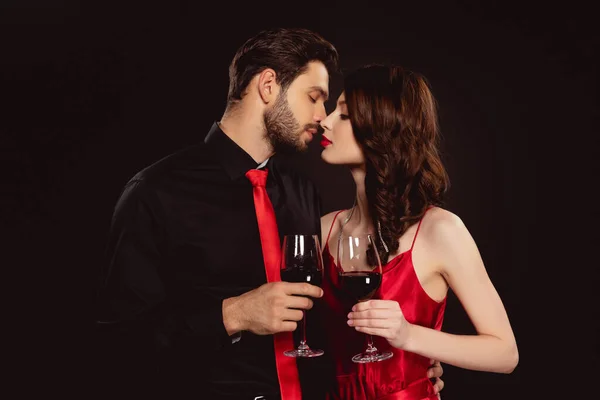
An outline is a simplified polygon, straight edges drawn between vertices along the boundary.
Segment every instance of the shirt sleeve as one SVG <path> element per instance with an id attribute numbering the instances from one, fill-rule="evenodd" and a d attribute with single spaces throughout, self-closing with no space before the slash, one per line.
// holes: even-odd
<path id="1" fill-rule="evenodd" d="M 116 205 L 109 232 L 105 268 L 101 275 L 98 293 L 97 328 L 100 333 L 111 338 L 111 343 L 118 346 L 121 357 L 126 353 L 138 363 L 146 363 L 150 366 L 156 360 L 180 362 L 184 359 L 199 361 L 232 345 L 232 339 L 226 332 L 222 318 L 222 299 L 199 296 L 197 304 L 185 311 L 173 305 L 168 295 L 168 273 L 162 264 L 166 245 L 165 223 L 160 207 L 152 191 L 141 181 L 131 181 L 125 187 Z"/>

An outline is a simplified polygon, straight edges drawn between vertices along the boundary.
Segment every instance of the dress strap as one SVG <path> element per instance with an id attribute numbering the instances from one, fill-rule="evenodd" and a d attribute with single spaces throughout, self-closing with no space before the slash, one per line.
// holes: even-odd
<path id="1" fill-rule="evenodd" d="M 329 232 L 326 240 L 325 243 L 326 245 L 329 241 L 329 240 L 332 230 L 333 227 L 338 215 L 345 210 L 339 210 L 335 215 L 331 224 Z"/>
<path id="2" fill-rule="evenodd" d="M 415 243 L 423 220 L 426 214 L 433 206 L 429 206 L 425 211 L 425 212 L 420 220 L 418 225 L 417 230 L 413 239 L 413 241 L 410 250 L 412 251 L 413 248 Z"/>

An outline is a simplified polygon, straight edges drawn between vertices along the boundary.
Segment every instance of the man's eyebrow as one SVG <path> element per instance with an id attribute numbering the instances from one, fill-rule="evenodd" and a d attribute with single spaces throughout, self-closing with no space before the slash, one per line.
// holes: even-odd
<path id="1" fill-rule="evenodd" d="M 310 89 L 310 91 L 318 91 L 322 97 L 326 100 L 328 99 L 328 92 L 321 87 L 319 86 L 312 86 L 308 89 Z"/>

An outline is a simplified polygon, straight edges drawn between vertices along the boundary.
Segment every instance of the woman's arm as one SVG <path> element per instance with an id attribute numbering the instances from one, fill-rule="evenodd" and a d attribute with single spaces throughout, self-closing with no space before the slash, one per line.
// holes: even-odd
<path id="1" fill-rule="evenodd" d="M 428 252 L 427 258 L 429 262 L 437 263 L 438 268 L 460 301 L 477 331 L 477 335 L 456 335 L 408 323 L 404 318 L 397 302 L 392 301 L 376 300 L 360 303 L 355 306 L 356 311 L 350 314 L 351 325 L 356 327 L 359 331 L 385 337 L 393 346 L 466 369 L 504 373 L 512 373 L 518 362 L 518 351 L 514 335 L 506 312 L 501 300 L 488 275 L 474 240 L 461 220 L 455 215 L 447 211 L 435 212 L 434 220 L 429 222 L 429 228 L 419 236 L 419 240 L 426 240 Z"/>

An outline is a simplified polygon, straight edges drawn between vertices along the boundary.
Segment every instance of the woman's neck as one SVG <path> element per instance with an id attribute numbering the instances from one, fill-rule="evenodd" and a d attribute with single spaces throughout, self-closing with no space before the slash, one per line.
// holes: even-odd
<path id="1" fill-rule="evenodd" d="M 362 232 L 363 233 L 374 233 L 374 226 L 372 218 L 369 211 L 369 206 L 366 194 L 365 185 L 365 171 L 363 166 L 351 169 L 351 171 L 356 187 L 356 191 L 354 205 L 347 215 L 343 230 L 345 234 Z"/>

